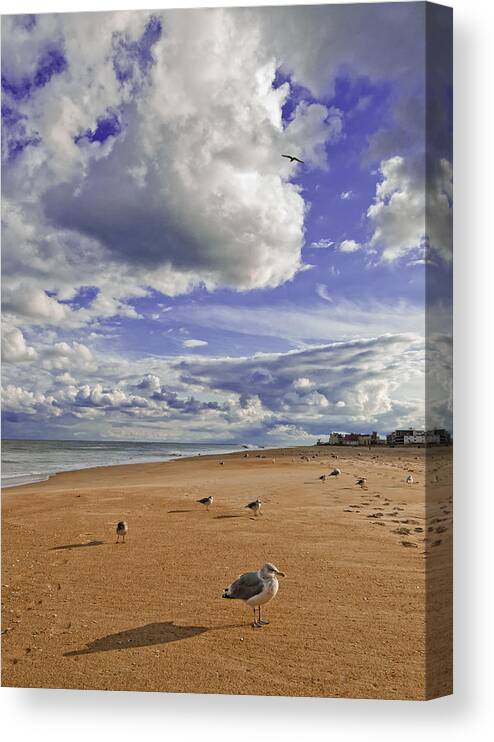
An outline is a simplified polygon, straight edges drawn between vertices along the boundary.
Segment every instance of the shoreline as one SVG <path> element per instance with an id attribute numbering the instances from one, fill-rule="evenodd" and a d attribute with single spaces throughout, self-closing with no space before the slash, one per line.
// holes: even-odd
<path id="1" fill-rule="evenodd" d="M 228 455 L 251 451 L 263 450 L 264 449 L 251 448 L 245 449 L 243 445 L 240 449 L 236 449 L 223 453 L 216 453 L 206 454 L 199 452 L 194 454 L 186 455 L 179 454 L 171 455 L 167 458 L 161 459 L 156 458 L 147 460 L 145 459 L 128 462 L 117 462 L 105 465 L 98 464 L 66 469 L 61 469 L 28 481 L 14 484 L 5 484 L 0 481 L 0 487 L 1 491 L 15 489 L 19 487 L 27 486 L 48 481 L 62 474 L 78 472 L 102 468 L 106 469 L 115 466 L 135 466 L 158 463 L 162 464 L 180 460 L 185 460 L 209 456 L 228 456 Z M 29 475 L 10 475 L 20 477 Z"/>
<path id="2" fill-rule="evenodd" d="M 294 451 L 310 451 L 314 450 L 319 453 L 323 450 L 335 452 L 339 451 L 341 455 L 345 452 L 356 452 L 357 456 L 363 451 L 406 451 L 411 452 L 416 450 L 429 451 L 446 451 L 452 449 L 452 445 L 437 445 L 425 447 L 421 444 L 404 446 L 377 446 L 368 448 L 363 446 L 331 445 L 321 445 L 313 444 L 305 446 L 301 445 L 266 448 L 244 447 L 223 453 L 213 453 L 205 454 L 201 452 L 189 455 L 175 455 L 165 459 L 157 459 L 137 461 L 126 463 L 120 462 L 104 465 L 93 465 L 69 469 L 64 469 L 48 474 L 42 478 L 16 484 L 0 484 L 0 491 L 17 489 L 50 481 L 61 475 L 101 469 L 108 469 L 125 466 L 129 467 L 171 463 L 179 461 L 186 461 L 198 458 L 206 459 L 213 457 L 226 457 L 255 452 L 262 452 L 271 456 L 275 456 L 277 452 Z M 324 455 L 324 452 L 319 455 Z"/>
<path id="3" fill-rule="evenodd" d="M 2 682 L 4 686 L 333 697 L 425 699 L 449 692 L 451 685 L 450 649 L 451 561 L 450 449 L 430 453 L 439 480 L 431 492 L 430 512 L 426 511 L 424 493 L 425 459 L 423 450 L 363 450 L 298 446 L 294 448 L 250 450 L 175 459 L 163 462 L 113 465 L 60 473 L 46 481 L 7 489 L 2 494 Z M 285 573 L 277 596 L 264 610 L 271 623 L 261 630 L 251 629 L 252 614 L 241 602 L 221 600 L 223 589 L 239 575 L 270 561 Z M 428 648 L 426 582 L 432 559 L 435 573 L 435 606 L 442 605 L 432 647 Z M 124 518 L 130 526 L 125 544 L 115 543 L 115 524 Z M 256 517 L 244 506 L 258 496 L 263 501 L 262 516 Z M 342 475 L 324 481 L 319 478 L 337 465 Z M 197 500 L 212 494 L 215 501 L 208 512 Z M 356 487 L 356 476 L 367 476 L 366 488 Z M 405 475 L 412 469 L 414 485 L 405 484 Z"/>

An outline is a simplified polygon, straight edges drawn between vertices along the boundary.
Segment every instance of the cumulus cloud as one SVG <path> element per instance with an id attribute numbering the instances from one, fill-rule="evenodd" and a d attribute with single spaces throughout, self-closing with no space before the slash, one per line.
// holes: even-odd
<path id="1" fill-rule="evenodd" d="M 301 101 L 285 125 L 280 112 L 290 90 L 289 82 L 274 86 L 278 60 L 264 38 L 265 15 L 240 12 L 219 9 L 186 12 L 86 14 L 39 16 L 29 29 L 15 18 L 5 18 L 3 56 L 4 91 L 10 114 L 5 132 L 10 142 L 3 167 L 6 192 L 4 251 L 7 282 L 18 266 L 18 235 L 23 232 L 22 263 L 30 269 L 33 283 L 56 293 L 81 282 L 100 287 L 109 300 L 134 296 L 140 287 L 151 287 L 171 295 L 186 292 L 198 284 L 246 289 L 276 286 L 292 278 L 301 267 L 305 203 L 298 189 L 291 181 L 296 165 L 281 166 L 279 154 L 286 149 L 300 154 L 309 167 L 326 167 L 326 144 L 342 135 L 342 112 L 318 103 Z M 38 318 L 62 320 L 68 309 L 32 286 L 26 299 L 10 297 L 10 309 Z M 101 295 L 92 309 L 108 312 Z M 88 320 L 88 313 L 78 313 L 78 321 Z M 105 275 L 119 275 L 119 281 L 104 279 Z M 91 84 L 96 69 L 99 84 Z"/>
<path id="2" fill-rule="evenodd" d="M 414 29 L 421 29 L 421 14 L 404 6 L 381 11 L 358 6 L 341 8 L 310 7 L 42 15 L 27 23 L 20 15 L 3 19 L 2 67 L 4 79 L 4 274 L 7 286 L 21 265 L 36 287 L 54 292 L 48 315 L 65 311 L 54 302 L 82 284 L 98 286 L 106 297 L 126 300 L 149 286 L 171 295 L 187 292 L 199 284 L 245 289 L 278 286 L 302 269 L 301 250 L 306 209 L 303 193 L 291 182 L 298 166 L 280 162 L 279 153 L 287 149 L 302 157 L 309 168 L 326 168 L 326 145 L 342 136 L 342 112 L 313 101 L 316 96 L 328 97 L 340 66 L 374 76 L 391 73 L 403 81 L 411 72 L 404 60 L 417 57 Z M 314 96 L 297 104 L 288 123 L 282 121 L 282 108 L 290 94 L 292 81 L 275 82 L 279 68 Z M 347 44 L 349 30 L 360 37 L 358 47 Z M 89 321 L 95 313 L 78 313 L 78 321 Z M 122 304 L 106 309 L 123 311 Z"/>
<path id="3" fill-rule="evenodd" d="M 29 362 L 37 359 L 37 354 L 33 347 L 28 346 L 21 330 L 17 328 L 11 328 L 3 331 L 2 336 L 2 360 L 5 362 Z"/>
<path id="4" fill-rule="evenodd" d="M 48 296 L 46 292 L 39 288 L 24 284 L 21 282 L 14 287 L 16 288 L 9 287 L 3 292 L 2 303 L 2 309 L 4 312 L 48 323 L 59 324 L 64 320 L 68 313 L 68 309 L 53 298 Z"/>
<path id="5" fill-rule="evenodd" d="M 342 252 L 348 253 L 352 253 L 357 251 L 362 248 L 359 243 L 354 240 L 350 240 L 346 239 L 339 243 L 338 249 Z"/>
<path id="6" fill-rule="evenodd" d="M 261 354 L 238 358 L 205 358 L 186 356 L 180 359 L 142 359 L 134 364 L 114 362 L 100 363 L 96 381 L 90 368 L 86 369 L 87 382 L 71 384 L 71 373 L 58 367 L 49 370 L 41 366 L 33 389 L 25 385 L 33 382 L 32 377 L 19 376 L 16 384 L 6 379 L 3 405 L 5 418 L 9 426 L 22 425 L 26 431 L 31 424 L 70 425 L 76 421 L 90 434 L 108 435 L 132 417 L 133 433 L 148 438 L 157 427 L 163 436 L 171 439 L 210 438 L 212 429 L 217 440 L 266 440 L 266 436 L 290 439 L 303 441 L 335 429 L 362 428 L 384 430 L 399 424 L 423 425 L 424 342 L 414 335 L 388 335 L 366 340 L 341 342 L 284 353 Z M 136 376 L 134 371 L 146 366 L 153 366 L 147 373 Z M 66 357 L 68 348 L 58 348 L 59 357 Z"/>
<path id="7" fill-rule="evenodd" d="M 182 381 L 201 385 L 212 390 L 235 393 L 243 397 L 257 397 L 264 408 L 280 416 L 289 415 L 290 423 L 307 425 L 324 420 L 329 425 L 343 418 L 348 421 L 377 424 L 380 418 L 392 412 L 396 403 L 394 396 L 397 390 L 423 376 L 423 344 L 418 337 L 404 336 L 386 336 L 370 340 L 339 343 L 282 354 L 258 355 L 251 359 L 185 360 L 180 363 Z M 422 410 L 416 414 L 424 416 Z"/>
<path id="8" fill-rule="evenodd" d="M 377 184 L 374 202 L 368 209 L 367 215 L 373 231 L 370 243 L 371 247 L 381 248 L 383 260 L 392 261 L 413 252 L 432 250 L 449 263 L 452 258 L 452 166 L 446 159 L 440 160 L 432 169 L 426 180 L 423 159 L 416 162 L 400 156 L 396 156 L 382 162 L 380 169 L 381 179 Z"/>

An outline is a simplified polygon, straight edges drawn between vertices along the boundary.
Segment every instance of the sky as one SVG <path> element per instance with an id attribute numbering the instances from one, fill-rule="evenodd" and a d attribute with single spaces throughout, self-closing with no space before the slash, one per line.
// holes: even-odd
<path id="1" fill-rule="evenodd" d="M 25 15 L 2 17 L 2 437 L 248 443 L 283 445 L 309 443 L 336 430 L 386 433 L 398 427 L 451 427 L 452 152 L 448 20 L 433 10 L 426 28 L 424 3 Z M 304 164 L 281 157 L 295 154 Z"/>

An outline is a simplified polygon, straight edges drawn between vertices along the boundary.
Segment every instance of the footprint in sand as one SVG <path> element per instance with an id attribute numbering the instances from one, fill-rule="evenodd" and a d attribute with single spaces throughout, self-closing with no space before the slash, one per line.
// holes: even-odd
<path id="1" fill-rule="evenodd" d="M 435 546 L 439 546 L 442 542 L 443 541 L 439 539 L 439 540 L 434 541 L 431 545 L 434 547 Z"/>
<path id="2" fill-rule="evenodd" d="M 400 527 L 398 528 L 393 530 L 392 532 L 399 535 L 409 535 L 410 533 L 410 529 L 404 527 Z"/>
<path id="3" fill-rule="evenodd" d="M 446 526 L 440 526 L 435 529 L 438 534 L 446 532 L 448 530 Z"/>
<path id="4" fill-rule="evenodd" d="M 425 530 L 421 527 L 417 527 L 413 529 L 415 533 L 423 533 L 424 531 Z"/>
<path id="5" fill-rule="evenodd" d="M 366 518 L 379 518 L 384 517 L 384 514 L 379 512 L 378 513 L 374 513 L 366 516 L 368 517 Z"/>
<path id="6" fill-rule="evenodd" d="M 401 545 L 405 547 L 412 548 L 418 548 L 416 543 L 408 541 L 401 541 Z"/>

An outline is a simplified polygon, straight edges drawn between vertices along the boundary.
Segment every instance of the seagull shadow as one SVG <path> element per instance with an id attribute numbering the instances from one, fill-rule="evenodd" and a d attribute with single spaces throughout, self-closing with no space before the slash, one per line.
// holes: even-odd
<path id="1" fill-rule="evenodd" d="M 226 515 L 218 515 L 213 517 L 216 519 L 227 519 L 243 517 L 239 515 L 230 515 L 224 514 Z"/>
<path id="2" fill-rule="evenodd" d="M 192 512 L 192 510 L 190 509 L 178 509 L 174 510 L 169 510 L 168 512 L 167 510 L 168 514 L 181 513 L 185 513 Z"/>
<path id="3" fill-rule="evenodd" d="M 152 623 L 104 636 L 86 644 L 85 648 L 64 653 L 65 658 L 101 652 L 144 647 L 171 643 L 193 637 L 211 631 L 240 627 L 245 624 L 231 624 L 213 627 L 197 626 L 180 626 L 171 621 L 160 623 Z"/>
<path id="4" fill-rule="evenodd" d="M 98 546 L 104 544 L 104 541 L 98 540 L 94 540 L 92 541 L 83 543 L 69 544 L 53 547 L 50 548 L 49 551 L 54 550 L 68 550 L 85 547 Z"/>

